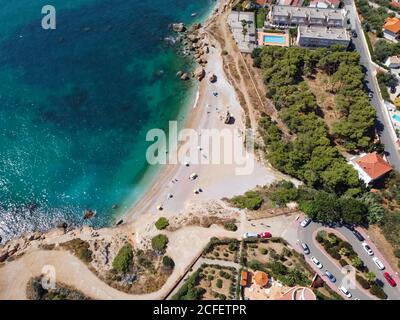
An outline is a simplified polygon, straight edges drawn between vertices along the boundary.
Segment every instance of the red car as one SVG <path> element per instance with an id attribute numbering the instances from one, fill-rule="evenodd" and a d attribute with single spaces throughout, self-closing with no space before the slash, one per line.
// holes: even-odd
<path id="1" fill-rule="evenodd" d="M 258 234 L 259 238 L 264 238 L 262 239 L 270 238 L 272 236 L 270 232 L 262 232 Z"/>
<path id="2" fill-rule="evenodd" d="M 384 276 L 387 281 L 388 282 L 390 286 L 394 287 L 396 286 L 396 282 L 395 281 L 388 272 L 384 272 Z"/>

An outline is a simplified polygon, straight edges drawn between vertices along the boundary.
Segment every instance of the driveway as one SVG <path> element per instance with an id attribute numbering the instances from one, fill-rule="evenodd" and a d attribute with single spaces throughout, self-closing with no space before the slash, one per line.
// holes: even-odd
<path id="1" fill-rule="evenodd" d="M 400 283 L 397 275 L 395 274 L 390 266 L 377 249 L 368 239 L 366 234 L 361 230 L 359 230 L 367 240 L 365 240 L 374 252 L 374 256 L 376 256 L 382 261 L 386 268 L 384 271 L 379 270 L 371 258 L 365 251 L 361 245 L 361 243 L 353 234 L 350 230 L 344 227 L 337 227 L 331 230 L 340 234 L 344 238 L 353 246 L 354 250 L 360 257 L 371 272 L 375 273 L 376 277 L 383 283 L 383 288 L 385 292 L 390 300 L 400 300 L 400 291 L 398 286 L 393 288 L 389 286 L 383 276 L 383 272 L 386 271 L 390 273 L 398 284 Z M 319 223 L 312 222 L 305 229 L 298 224 L 302 219 L 301 217 L 297 225 L 297 232 L 298 240 L 307 243 L 311 252 L 307 259 L 309 260 L 311 256 L 315 256 L 323 265 L 323 269 L 321 270 L 315 268 L 318 272 L 329 284 L 329 280 L 322 274 L 328 269 L 337 279 L 335 286 L 339 287 L 345 276 L 341 271 L 340 267 L 334 262 L 335 260 L 326 253 L 317 243 L 315 239 L 315 234 L 319 228 L 331 229 Z M 350 290 L 353 296 L 352 299 L 357 298 L 361 300 L 370 300 L 375 298 L 366 291 L 360 287 Z"/>

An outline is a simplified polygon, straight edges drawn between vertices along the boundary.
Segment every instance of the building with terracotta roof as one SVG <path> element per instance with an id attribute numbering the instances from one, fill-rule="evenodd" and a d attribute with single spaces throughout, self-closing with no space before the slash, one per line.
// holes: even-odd
<path id="1" fill-rule="evenodd" d="M 384 64 L 389 68 L 391 69 L 395 69 L 400 68 L 400 56 L 392 56 L 388 57 Z"/>
<path id="2" fill-rule="evenodd" d="M 263 287 L 267 285 L 269 281 L 269 279 L 268 275 L 264 272 L 260 271 L 256 271 L 254 274 L 254 280 L 255 282 L 258 286 Z"/>
<path id="3" fill-rule="evenodd" d="M 396 17 L 390 17 L 385 20 L 385 23 L 383 27 L 383 33 L 385 38 L 391 41 L 397 42 L 398 41 L 398 37 L 400 33 L 400 19 Z"/>
<path id="4" fill-rule="evenodd" d="M 385 175 L 392 170 L 392 167 L 381 157 L 375 152 L 373 153 L 363 154 L 359 157 L 355 157 L 351 158 L 349 164 L 351 164 L 359 174 L 359 178 L 367 185 L 381 178 Z"/>
<path id="5" fill-rule="evenodd" d="M 248 280 L 249 272 L 247 271 L 242 271 L 241 274 L 241 280 L 240 284 L 242 287 L 246 287 L 248 284 Z"/>
<path id="6" fill-rule="evenodd" d="M 394 1 L 390 2 L 390 5 L 397 8 L 400 8 L 400 0 L 392 0 Z"/>

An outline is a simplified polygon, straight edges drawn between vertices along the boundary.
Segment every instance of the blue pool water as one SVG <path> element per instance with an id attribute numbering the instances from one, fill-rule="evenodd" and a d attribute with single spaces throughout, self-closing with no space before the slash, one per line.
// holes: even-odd
<path id="1" fill-rule="evenodd" d="M 284 36 L 272 35 L 265 35 L 264 38 L 264 42 L 267 43 L 271 43 L 284 44 L 285 42 L 285 38 Z"/>
<path id="2" fill-rule="evenodd" d="M 394 119 L 399 122 L 400 122 L 400 116 L 396 114 L 395 114 L 392 116 L 393 118 Z"/>

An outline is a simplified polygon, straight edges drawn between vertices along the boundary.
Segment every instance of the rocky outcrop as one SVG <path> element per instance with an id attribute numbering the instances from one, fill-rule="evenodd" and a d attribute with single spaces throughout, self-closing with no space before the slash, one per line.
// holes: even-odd
<path id="1" fill-rule="evenodd" d="M 204 68 L 202 66 L 198 66 L 200 67 L 197 67 L 195 71 L 193 72 L 193 76 L 200 81 L 204 78 L 206 73 L 205 72 Z"/>
<path id="2" fill-rule="evenodd" d="M 180 79 L 185 81 L 190 79 L 189 75 L 187 73 L 183 73 L 180 78 Z"/>
<path id="3" fill-rule="evenodd" d="M 186 31 L 186 27 L 185 27 L 184 23 L 173 23 L 171 26 L 173 31 L 181 33 L 181 32 L 185 32 Z"/>

